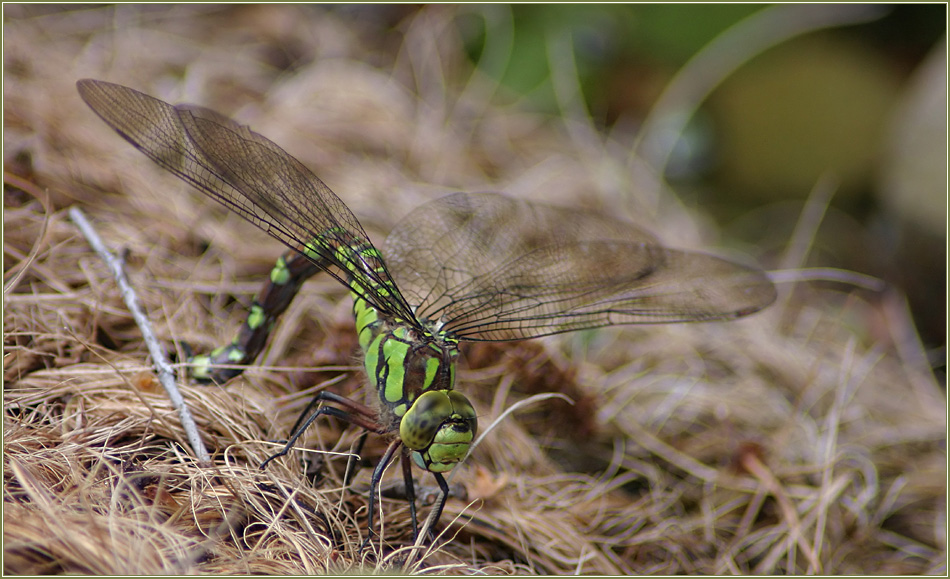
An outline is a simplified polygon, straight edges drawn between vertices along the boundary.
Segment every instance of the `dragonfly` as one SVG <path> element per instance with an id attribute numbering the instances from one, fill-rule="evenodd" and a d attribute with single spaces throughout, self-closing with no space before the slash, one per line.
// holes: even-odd
<path id="1" fill-rule="evenodd" d="M 567 332 L 618 325 L 729 320 L 755 313 L 774 302 L 777 290 L 763 270 L 704 253 L 668 248 L 646 230 L 626 221 L 587 210 L 523 201 L 497 193 L 455 193 L 421 205 L 395 226 L 379 251 L 348 207 L 312 171 L 273 142 L 216 111 L 193 105 L 173 105 L 122 85 L 84 78 L 76 86 L 86 104 L 124 139 L 161 166 L 286 245 L 233 341 L 206 354 L 189 358 L 194 379 L 223 383 L 239 374 L 260 354 L 276 321 L 309 277 L 324 271 L 349 289 L 365 374 L 374 388 L 365 404 L 331 392 L 319 392 L 297 422 L 285 447 L 259 466 L 288 453 L 302 433 L 321 415 L 336 418 L 371 432 L 391 440 L 371 477 L 368 511 L 369 537 L 374 533 L 374 512 L 383 471 L 398 457 L 401 461 L 414 539 L 419 539 L 411 464 L 432 473 L 442 493 L 429 516 L 435 528 L 450 492 L 444 477 L 467 456 L 478 430 L 477 412 L 465 396 L 454 389 L 461 342 L 523 340 Z"/>

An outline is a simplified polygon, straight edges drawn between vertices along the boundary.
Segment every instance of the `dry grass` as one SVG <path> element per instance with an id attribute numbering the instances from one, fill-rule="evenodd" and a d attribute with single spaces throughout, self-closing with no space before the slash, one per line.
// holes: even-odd
<path id="1" fill-rule="evenodd" d="M 499 88 L 467 70 L 451 22 L 455 7 L 428 7 L 401 22 L 399 44 L 364 20 L 297 6 L 102 8 L 22 18 L 23 7 L 7 6 L 4 79 L 4 160 L 29 183 L 4 188 L 4 572 L 16 574 L 320 573 L 401 568 L 407 558 L 408 508 L 398 497 L 383 499 L 385 552 L 356 552 L 365 532 L 368 470 L 362 467 L 351 492 L 340 490 L 345 459 L 312 451 L 279 460 L 263 473 L 257 469 L 318 387 L 361 397 L 347 293 L 323 275 L 311 282 L 284 317 L 259 365 L 225 387 L 184 386 L 184 393 L 215 461 L 210 469 L 195 465 L 174 412 L 152 376 L 141 338 L 104 267 L 66 217 L 65 208 L 80 203 L 112 246 L 126 249 L 128 271 L 165 345 L 186 341 L 202 351 L 228 340 L 281 247 L 157 168 L 108 130 L 80 101 L 73 85 L 82 76 L 115 81 L 170 100 L 200 103 L 239 117 L 304 161 L 347 202 L 376 241 L 413 206 L 452 190 L 494 190 L 631 214 L 651 204 L 636 195 L 640 176 L 624 167 L 628 148 L 585 131 L 582 123 L 541 118 L 491 99 Z M 547 400 L 503 421 L 454 477 L 459 493 L 448 501 L 438 548 L 415 552 L 406 571 L 469 573 L 945 573 L 945 399 L 920 357 L 898 299 L 866 300 L 817 288 L 786 286 L 781 301 L 767 312 L 735 323 L 612 329 L 516 344 L 481 345 L 468 349 L 460 385 L 488 424 L 514 402 L 536 392 L 562 391 L 577 403 Z M 300 447 L 346 453 L 358 434 L 327 420 L 307 432 Z M 654 221 L 661 237 L 700 244 L 692 217 L 668 208 Z M 375 462 L 384 447 L 377 439 L 362 454 Z M 392 469 L 385 493 L 399 495 L 397 469 Z"/>

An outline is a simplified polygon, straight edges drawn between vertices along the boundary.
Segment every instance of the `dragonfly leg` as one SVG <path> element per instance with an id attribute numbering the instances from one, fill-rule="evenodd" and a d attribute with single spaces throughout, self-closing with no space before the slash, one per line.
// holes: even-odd
<path id="1" fill-rule="evenodd" d="M 294 427 L 290 438 L 283 449 L 263 461 L 259 468 L 264 469 L 272 460 L 288 454 L 304 431 L 320 416 L 333 416 L 343 421 L 382 435 L 387 431 L 377 421 L 377 415 L 373 410 L 364 405 L 337 394 L 330 392 L 323 391 L 318 393 L 298 419 Z M 338 408 L 334 406 L 321 406 L 314 412 L 312 410 L 322 402 L 331 402 L 344 407 Z"/>
<path id="2" fill-rule="evenodd" d="M 413 531 L 413 540 L 415 543 L 418 539 L 419 532 L 416 508 L 414 483 L 411 468 L 411 460 L 407 454 L 403 453 L 401 460 L 406 496 L 409 505 L 412 529 Z"/>
<path id="3" fill-rule="evenodd" d="M 373 523 L 374 519 L 376 502 L 379 492 L 379 487 L 384 471 L 392 461 L 396 453 L 402 445 L 402 441 L 397 438 L 391 443 L 375 468 L 371 479 L 370 490 L 370 495 L 368 505 L 368 535 L 360 548 L 361 553 L 371 540 L 375 532 Z"/>
<path id="4" fill-rule="evenodd" d="M 431 516 L 432 524 L 428 531 L 431 539 L 434 540 L 435 536 L 435 527 L 438 523 L 441 516 L 449 494 L 449 488 L 445 479 L 441 473 L 432 472 L 441 490 L 441 495 L 436 504 L 435 510 L 435 514 Z"/>
<path id="5" fill-rule="evenodd" d="M 235 367 L 225 368 L 220 366 L 245 366 L 251 363 L 263 349 L 275 321 L 286 309 L 305 281 L 321 270 L 316 263 L 299 252 L 292 250 L 285 253 L 277 262 L 271 272 L 269 281 L 264 284 L 251 306 L 248 315 L 235 338 L 227 345 L 220 347 L 205 355 L 193 356 L 188 361 L 192 365 L 191 376 L 198 381 L 222 383 L 242 373 L 244 369 Z"/>
<path id="6" fill-rule="evenodd" d="M 369 431 L 364 431 L 360 436 L 355 447 L 352 451 L 347 463 L 347 467 L 344 473 L 343 482 L 343 488 L 347 487 L 355 473 L 361 454 L 369 433 Z"/>

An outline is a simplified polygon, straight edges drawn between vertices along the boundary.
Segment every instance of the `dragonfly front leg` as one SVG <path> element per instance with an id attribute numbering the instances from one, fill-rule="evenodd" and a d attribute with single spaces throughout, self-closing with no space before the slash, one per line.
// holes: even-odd
<path id="1" fill-rule="evenodd" d="M 294 425 L 290 439 L 280 451 L 269 457 L 258 467 L 264 469 L 271 461 L 288 453 L 305 430 L 318 418 L 324 415 L 336 417 L 343 421 L 360 427 L 369 432 L 374 432 L 378 434 L 385 434 L 388 430 L 379 424 L 377 414 L 367 406 L 340 395 L 326 391 L 321 391 L 313 399 Z M 313 409 L 318 407 L 322 402 L 331 402 L 339 405 L 344 408 L 338 408 L 334 406 L 321 406 L 314 413 Z M 366 434 L 365 432 L 360 441 L 358 449 L 362 449 Z"/>
<path id="2" fill-rule="evenodd" d="M 221 384 L 243 372 L 244 368 L 235 366 L 245 366 L 253 362 L 262 350 L 277 318 L 284 312 L 303 284 L 308 278 L 321 271 L 316 263 L 299 252 L 292 250 L 280 257 L 271 272 L 269 281 L 264 284 L 251 306 L 247 317 L 237 335 L 230 343 L 214 350 L 208 354 L 191 357 L 187 361 L 192 365 L 191 376 L 200 382 L 215 382 Z"/>
<path id="3" fill-rule="evenodd" d="M 395 453 L 403 444 L 401 440 L 395 440 L 387 450 L 374 471 L 371 481 L 370 498 L 368 509 L 368 524 L 369 534 L 363 545 L 364 548 L 375 533 L 373 525 L 374 509 L 379 493 L 379 487 L 385 469 L 394 458 Z M 401 455 L 401 464 L 404 480 L 406 499 L 409 505 L 411 523 L 413 534 L 413 543 L 417 542 L 419 537 L 419 526 L 417 514 L 415 490 L 412 474 L 412 462 L 407 449 L 403 448 Z M 444 508 L 449 492 L 448 484 L 441 474 L 433 472 L 441 491 L 441 495 L 435 507 L 435 513 L 432 517 L 433 525 L 437 524 Z M 435 535 L 434 527 L 430 527 L 427 534 L 429 539 L 434 540 Z"/>
<path id="4" fill-rule="evenodd" d="M 402 452 L 401 463 L 403 474 L 406 496 L 409 505 L 411 522 L 414 542 L 418 539 L 419 532 L 418 523 L 415 500 L 415 492 L 414 483 L 412 475 L 412 462 L 406 452 Z"/>
<path id="5" fill-rule="evenodd" d="M 368 504 L 368 521 L 367 526 L 368 532 L 367 537 L 360 547 L 360 553 L 367 546 L 375 533 L 373 522 L 375 513 L 375 508 L 379 493 L 379 487 L 385 470 L 395 457 L 395 453 L 402 447 L 402 441 L 396 438 L 389 446 L 375 469 L 371 478 L 369 503 Z M 410 502 L 413 518 L 413 526 L 414 532 L 417 527 L 414 510 L 414 501 Z M 408 482 L 411 486 L 411 477 Z"/>

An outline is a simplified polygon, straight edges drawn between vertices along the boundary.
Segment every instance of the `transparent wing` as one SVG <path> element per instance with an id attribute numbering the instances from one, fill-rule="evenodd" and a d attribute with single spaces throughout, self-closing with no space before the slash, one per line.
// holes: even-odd
<path id="1" fill-rule="evenodd" d="M 664 248 L 653 236 L 628 223 L 584 211 L 518 201 L 496 194 L 456 194 L 433 201 L 415 210 L 392 231 L 383 248 L 395 280 L 420 319 L 438 321 L 462 339 L 494 341 L 524 339 L 568 331 L 612 325 L 730 319 L 755 312 L 775 301 L 775 288 L 763 271 L 708 255 Z"/>
<path id="2" fill-rule="evenodd" d="M 124 138 L 161 166 L 194 186 L 288 246 L 299 251 L 306 245 L 318 257 L 312 261 L 382 311 L 412 321 L 412 312 L 399 292 L 379 292 L 375 290 L 390 279 L 385 267 L 374 251 L 364 251 L 373 246 L 356 218 L 341 200 L 306 167 L 270 140 L 211 110 L 189 105 L 175 106 L 124 86 L 85 78 L 76 84 L 81 97 L 100 117 Z M 326 242 L 313 244 L 314 239 Z"/>

